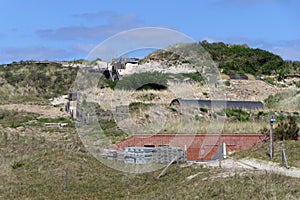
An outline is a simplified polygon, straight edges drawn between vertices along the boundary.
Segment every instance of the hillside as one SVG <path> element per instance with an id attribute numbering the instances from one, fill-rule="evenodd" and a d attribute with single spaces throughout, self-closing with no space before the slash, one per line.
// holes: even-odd
<path id="1" fill-rule="evenodd" d="M 52 62 L 44 62 L 24 61 L 26 62 L 13 63 L 6 65 L 0 65 L 0 90 L 1 94 L 0 99 L 0 104 L 14 103 L 35 102 L 44 102 L 51 98 L 60 96 L 61 95 L 67 94 L 72 84 L 76 77 L 78 69 L 77 68 L 65 67 L 58 63 Z"/>
<path id="2" fill-rule="evenodd" d="M 72 119 L 64 112 L 63 105 L 58 99 L 55 106 L 50 104 L 50 99 L 68 94 L 79 69 L 70 63 L 42 62 L 27 61 L 0 66 L 0 183 L 0 199 L 221 199 L 261 199 L 300 199 L 300 193 L 299 170 L 300 172 L 299 141 L 285 141 L 287 157 L 292 168 L 288 170 L 280 166 L 280 156 L 281 141 L 275 144 L 275 159 L 268 163 L 256 159 L 269 160 L 268 152 L 269 143 L 263 143 L 251 149 L 232 155 L 223 161 L 223 168 L 219 168 L 217 162 L 201 163 L 181 163 L 172 165 L 163 177 L 156 179 L 162 169 L 142 174 L 123 173 L 107 166 L 100 162 L 88 152 L 89 145 L 83 143 L 83 139 L 74 125 L 79 119 Z M 120 126 L 123 122 L 125 127 L 134 121 L 139 130 L 149 127 L 159 128 L 160 133 L 178 133 L 178 130 L 187 133 L 205 133 L 210 121 L 219 112 L 225 114 L 226 118 L 222 133 L 260 133 L 261 129 L 269 127 L 269 115 L 275 115 L 279 124 L 291 115 L 296 116 L 299 124 L 299 92 L 288 87 L 281 88 L 253 78 L 246 80 L 235 80 L 227 78 L 223 91 L 228 99 L 237 100 L 266 100 L 267 110 L 246 111 L 241 109 L 229 109 L 214 112 L 206 108 L 197 108 L 183 116 L 180 110 L 169 105 L 171 100 L 179 97 L 209 99 L 211 95 L 210 88 L 204 84 L 203 77 L 192 69 L 187 60 L 167 53 L 161 59 L 159 51 L 141 61 L 142 68 L 159 68 L 161 63 L 167 63 L 164 73 L 155 71 L 139 73 L 128 73 L 124 79 L 118 82 L 107 80 L 99 80 L 98 87 L 91 88 L 84 94 L 82 103 L 87 109 L 95 108 L 95 113 L 101 113 L 97 119 L 101 127 L 97 126 L 93 129 L 84 129 L 88 136 L 98 136 L 102 129 L 105 137 L 113 143 L 122 140 L 128 136 Z M 117 124 L 111 114 L 121 101 L 129 104 L 129 112 L 132 117 Z M 233 63 L 244 57 L 236 55 L 240 51 L 248 51 L 242 47 L 230 56 L 226 53 L 230 47 L 226 45 L 224 52 L 216 50 L 215 55 L 221 62 Z M 256 66 L 254 75 L 269 74 L 261 71 L 271 62 L 273 55 L 270 56 L 262 67 Z M 252 168 L 242 163 L 253 162 L 254 157 L 257 165 L 263 165 L 267 168 Z M 44 123 L 68 123 L 63 127 L 47 127 Z M 159 85 L 150 84 L 136 88 L 134 87 L 144 82 L 150 82 L 152 77 Z M 292 64 L 282 60 L 274 55 L 274 59 L 285 66 Z M 77 66 L 86 65 L 85 61 L 80 61 Z M 246 72 L 233 69 L 230 73 Z M 288 106 L 292 108 L 291 113 L 286 112 Z M 215 44 L 207 44 L 209 49 Z M 274 165 L 278 171 L 273 170 Z"/>
<path id="3" fill-rule="evenodd" d="M 199 53 L 203 52 L 203 47 L 210 55 L 212 60 L 217 63 L 221 72 L 228 74 L 240 74 L 238 73 L 247 74 L 251 74 L 257 77 L 265 75 L 276 75 L 280 79 L 284 77 L 284 75 L 294 73 L 300 73 L 300 63 L 298 62 L 285 61 L 279 56 L 264 50 L 255 48 L 257 49 L 250 48 L 246 45 L 231 45 L 220 42 L 218 43 L 209 43 L 205 41 L 200 42 L 186 45 L 178 46 L 178 48 L 189 48 L 189 46 L 193 46 L 198 45 Z M 168 62 L 174 65 L 180 65 L 190 62 L 173 52 L 169 52 L 164 50 L 159 50 L 149 55 L 144 59 L 140 61 L 141 64 L 153 61 L 163 60 Z"/>

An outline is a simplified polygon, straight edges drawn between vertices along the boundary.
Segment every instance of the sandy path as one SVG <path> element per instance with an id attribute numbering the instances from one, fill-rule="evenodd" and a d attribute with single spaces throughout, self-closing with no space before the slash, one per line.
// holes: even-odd
<path id="1" fill-rule="evenodd" d="M 27 112 L 31 112 L 41 114 L 43 117 L 52 118 L 60 117 L 65 116 L 69 116 L 64 111 L 60 111 L 60 107 L 55 107 L 47 105 L 43 106 L 39 105 L 35 105 L 17 104 L 7 104 L 3 105 L 0 105 L 0 109 L 9 110 L 23 111 Z"/>
<path id="2" fill-rule="evenodd" d="M 231 169 L 235 170 L 238 169 L 245 169 L 261 171 L 267 171 L 267 172 L 279 174 L 292 177 L 299 178 L 300 178 L 300 168 L 292 167 L 288 169 L 284 167 L 280 166 L 280 164 L 268 161 L 265 161 L 252 158 L 246 158 L 238 160 L 235 160 L 231 158 L 227 158 L 229 159 L 222 160 L 222 168 Z M 201 165 L 205 167 L 219 167 L 219 162 L 217 161 L 213 161 L 215 162 L 207 162 L 199 163 L 199 165 Z"/>

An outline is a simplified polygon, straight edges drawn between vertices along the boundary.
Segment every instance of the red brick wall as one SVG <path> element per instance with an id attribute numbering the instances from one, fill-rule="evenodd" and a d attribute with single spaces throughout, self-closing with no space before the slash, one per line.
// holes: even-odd
<path id="1" fill-rule="evenodd" d="M 143 147 L 146 145 L 153 145 L 157 147 L 161 145 L 168 145 L 172 147 L 180 147 L 182 148 L 187 147 L 187 160 L 211 160 L 218 152 L 219 139 L 219 135 L 215 134 L 166 134 L 157 134 L 155 135 L 134 135 L 130 138 L 124 141 L 115 144 L 114 146 L 119 149 L 124 149 L 127 147 Z M 259 134 L 223 134 L 221 138 L 221 142 L 226 143 L 227 151 L 235 151 L 249 148 L 261 142 L 264 136 Z"/>

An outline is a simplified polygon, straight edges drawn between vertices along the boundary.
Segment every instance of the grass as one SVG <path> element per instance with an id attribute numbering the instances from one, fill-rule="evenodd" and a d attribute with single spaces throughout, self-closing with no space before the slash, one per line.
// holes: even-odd
<path id="1" fill-rule="evenodd" d="M 300 196 L 300 184 L 299 179 L 268 173 L 259 174 L 251 173 L 244 175 L 237 174 L 231 177 L 219 178 L 215 178 L 218 174 L 228 172 L 224 169 L 210 169 L 202 168 L 196 164 L 189 166 L 181 166 L 177 174 L 175 164 L 167 171 L 166 175 L 158 179 L 154 178 L 161 172 L 158 171 L 136 175 L 118 172 L 105 166 L 93 157 L 87 153 L 76 152 L 56 147 L 55 149 L 37 152 L 17 162 L 22 164 L 10 169 L 8 174 L 1 173 L 0 186 L 0 198 L 5 199 L 115 199 L 223 199 L 246 199 L 250 197 L 253 199 L 270 199 L 274 198 L 283 199 L 298 199 Z M 69 172 L 68 181 L 68 190 L 65 190 L 65 171 L 67 167 Z M 199 173 L 199 176 L 187 181 L 186 177 Z"/>
<path id="2" fill-rule="evenodd" d="M 241 174 L 236 171 L 234 176 L 228 177 L 219 177 L 219 175 L 230 172 L 226 169 L 203 168 L 196 164 L 181 164 L 177 174 L 176 165 L 172 165 L 165 175 L 159 179 L 154 178 L 162 171 L 158 170 L 150 173 L 138 174 L 131 174 L 119 172 L 104 165 L 87 152 L 78 138 L 74 127 L 59 129 L 54 129 L 50 132 L 36 125 L 31 127 L 25 134 L 21 134 L 17 131 L 11 132 L 7 129 L 0 129 L 0 199 L 246 199 L 250 197 L 254 199 L 300 199 L 300 184 L 299 179 L 268 173 L 245 172 Z M 286 141 L 287 157 L 291 166 L 299 166 L 299 142 Z M 254 157 L 264 159 L 268 159 L 266 154 L 268 145 L 267 143 L 247 151 L 238 152 L 235 156 L 246 157 Z M 68 168 L 69 175 L 68 184 L 68 190 L 65 190 L 65 176 L 66 168 Z M 274 161 L 280 162 L 279 154 L 277 143 Z M 108 120 L 104 130 L 110 130 L 114 124 Z M 185 178 L 197 174 L 195 178 L 189 180 Z"/>
<path id="3" fill-rule="evenodd" d="M 168 133 L 195 133 L 193 134 L 200 133 L 207 133 L 209 129 L 215 125 L 221 126 L 221 128 L 216 130 L 222 130 L 223 135 L 224 134 L 241 133 L 260 133 L 261 129 L 262 129 L 269 126 L 268 122 L 251 121 L 249 122 L 227 121 L 225 121 L 223 125 L 223 123 L 218 123 L 215 121 L 209 121 L 201 120 L 201 118 L 198 122 L 197 119 L 194 121 L 188 121 L 184 122 L 176 121 L 169 121 L 165 123 L 163 128 L 163 132 Z"/>
<path id="4" fill-rule="evenodd" d="M 274 95 L 271 95 L 266 99 L 265 100 L 266 107 L 271 109 L 285 111 L 290 111 L 294 112 L 299 111 L 300 107 L 299 98 L 300 98 L 299 91 L 295 90 L 293 90 L 286 92 L 278 93 Z"/>
<path id="5" fill-rule="evenodd" d="M 0 70 L 0 80 L 2 77 L 3 82 L 0 89 L 1 94 L 0 99 L 0 104 L 14 103 L 35 102 L 35 103 L 43 101 L 46 103 L 49 98 L 56 97 L 67 93 L 71 87 L 74 80 L 75 80 L 78 69 L 74 68 L 65 68 L 60 65 L 54 63 L 44 64 L 39 64 L 31 62 L 24 62 L 20 64 L 14 63 L 10 65 L 1 65 Z"/>
<path id="6" fill-rule="evenodd" d="M 4 126 L 2 127 L 6 127 L 17 128 L 15 127 L 23 126 L 28 122 L 37 118 L 39 115 L 35 113 L 26 112 L 20 111 L 22 112 L 11 110 L 4 110 L 0 109 L 0 125 Z"/>
<path id="7" fill-rule="evenodd" d="M 282 163 L 281 151 L 282 147 L 281 148 L 282 143 L 283 143 L 285 147 L 285 151 L 288 162 L 290 166 L 300 167 L 300 156 L 299 152 L 300 148 L 300 142 L 298 141 L 291 140 L 287 141 L 276 141 L 274 144 L 274 157 L 272 160 L 273 162 Z M 256 146 L 249 150 L 243 150 L 235 153 L 235 157 L 240 158 L 249 157 L 264 160 L 270 161 L 269 152 L 270 147 L 270 143 L 266 142 Z"/>

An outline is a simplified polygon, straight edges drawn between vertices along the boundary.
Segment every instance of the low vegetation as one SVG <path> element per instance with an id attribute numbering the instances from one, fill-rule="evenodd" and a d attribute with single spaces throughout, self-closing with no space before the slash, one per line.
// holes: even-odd
<path id="1" fill-rule="evenodd" d="M 36 102 L 44 102 L 51 98 L 59 96 L 67 93 L 76 77 L 77 72 L 78 68 L 63 68 L 60 64 L 54 63 L 44 63 L 26 62 L 21 63 L 13 63 L 8 65 L 4 65 L 0 66 L 0 75 L 1 89 L 0 87 L 1 94 L 0 99 L 0 103 L 13 103 Z"/>
<path id="2" fill-rule="evenodd" d="M 119 89 L 128 90 L 146 90 L 150 89 L 159 90 L 166 89 L 167 87 L 167 79 L 166 75 L 163 74 L 158 72 L 145 72 L 143 73 L 133 74 L 125 77 L 116 83 L 115 88 Z"/>
<path id="3" fill-rule="evenodd" d="M 289 91 L 280 93 L 274 94 L 276 95 L 271 95 L 264 101 L 267 108 L 280 111 L 299 111 L 300 109 L 300 91 L 296 90 L 291 90 Z"/>
<path id="4" fill-rule="evenodd" d="M 1 161 L 0 198 L 3 199 L 150 199 L 217 199 L 221 198 L 228 199 L 246 199 L 250 196 L 254 199 L 300 199 L 300 184 L 298 178 L 293 178 L 266 172 L 260 173 L 245 171 L 233 171 L 225 169 L 211 168 L 203 168 L 195 164 L 180 164 L 178 171 L 175 165 L 171 166 L 163 177 L 156 179 L 161 170 L 142 174 L 131 174 L 119 172 L 104 165 L 97 160 L 84 150 L 82 144 L 75 142 L 79 139 L 70 130 L 68 140 L 60 140 L 52 141 L 37 135 L 34 139 L 29 136 L 18 136 L 9 134 L 7 141 L 7 148 L 0 148 L 1 155 L 6 155 L 0 157 Z M 247 157 L 267 157 L 265 149 L 268 144 L 264 144 L 250 151 L 242 151 L 240 155 L 241 157 L 243 152 Z M 287 159 L 294 160 L 299 159 L 299 155 L 295 151 L 300 148 L 298 143 L 294 142 L 286 144 Z M 280 162 L 277 149 L 274 160 Z M 68 169 L 68 184 L 66 188 L 66 169 Z M 221 176 L 228 173 L 236 174 L 232 176 Z M 293 166 L 298 164 L 289 162 Z M 195 178 L 187 178 L 196 175 Z M 4 140 L 1 136 L 0 141 Z"/>
<path id="5" fill-rule="evenodd" d="M 246 45 L 229 45 L 221 42 L 217 43 L 209 43 L 205 41 L 198 43 L 203 46 L 210 54 L 213 60 L 218 63 L 223 72 L 228 74 L 233 73 L 247 73 L 251 74 L 255 76 L 268 75 L 278 75 L 278 79 L 282 79 L 286 74 L 294 72 L 299 72 L 300 66 L 298 62 L 291 62 L 285 61 L 279 56 L 264 50 L 250 48 Z"/>
<path id="6" fill-rule="evenodd" d="M 39 115 L 40 114 L 25 112 L 20 112 L 13 110 L 4 110 L 0 109 L 0 125 L 3 127 L 7 127 L 16 128 L 20 126 L 25 126 L 28 121 L 35 120 Z"/>
<path id="7" fill-rule="evenodd" d="M 282 164 L 282 144 L 284 144 L 285 151 L 287 160 L 289 165 L 292 166 L 296 167 L 300 167 L 300 155 L 299 153 L 300 145 L 299 141 L 291 140 L 287 140 L 283 141 L 275 141 L 274 146 L 274 157 L 271 161 L 276 162 Z M 270 143 L 268 142 L 264 142 L 258 145 L 257 145 L 250 149 L 239 151 L 234 153 L 234 157 L 239 158 L 255 158 L 263 160 L 270 161 L 270 155 L 269 157 L 270 149 Z"/>
<path id="8" fill-rule="evenodd" d="M 274 139 L 275 140 L 282 140 L 280 141 L 287 140 L 294 140 L 298 141 L 299 133 L 299 128 L 296 121 L 298 119 L 294 116 L 288 116 L 287 119 L 283 120 L 281 120 L 277 126 L 273 129 Z M 266 135 L 269 136 L 270 134 L 270 132 L 268 128 L 264 128 L 261 132 Z"/>

